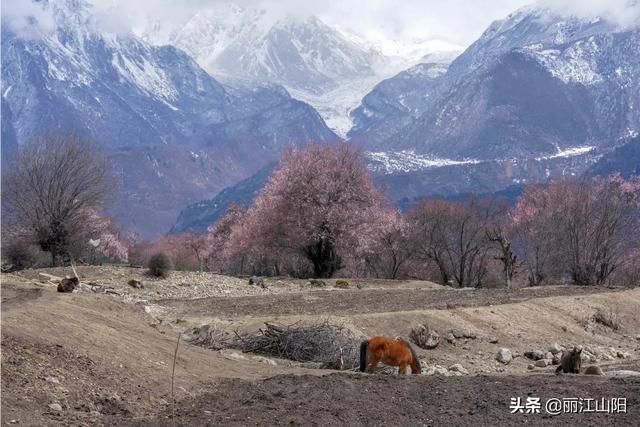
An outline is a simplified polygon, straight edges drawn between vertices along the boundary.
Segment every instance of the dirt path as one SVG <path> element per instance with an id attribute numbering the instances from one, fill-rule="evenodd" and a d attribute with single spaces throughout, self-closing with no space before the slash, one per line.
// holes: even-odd
<path id="1" fill-rule="evenodd" d="M 447 309 L 505 304 L 519 302 L 541 297 L 585 295 L 606 292 L 617 292 L 619 288 L 596 287 L 555 286 L 545 287 L 527 288 L 509 291 L 501 289 L 374 289 L 317 291 L 300 293 L 262 295 L 258 296 L 202 298 L 188 301 L 172 300 L 160 300 L 155 303 L 172 308 L 176 314 L 185 316 L 212 315 L 222 317 L 256 316 L 310 315 L 354 315 L 359 314 L 434 309 Z"/>
<path id="2" fill-rule="evenodd" d="M 302 425 L 306 426 L 341 425 L 453 425 L 462 426 L 527 424 L 532 425 L 563 425 L 568 422 L 584 425 L 623 425 L 636 426 L 640 415 L 640 379 L 610 379 L 601 377 L 538 375 L 520 376 L 443 378 L 439 377 L 409 377 L 333 374 L 322 377 L 300 376 L 279 376 L 255 383 L 240 381 L 226 381 L 216 387 L 214 391 L 178 404 L 176 425 Z M 549 415 L 542 410 L 539 414 L 510 414 L 510 397 L 521 397 L 525 402 L 527 397 L 540 397 L 544 403 L 551 398 L 614 398 L 623 397 L 627 399 L 627 414 L 592 413 Z M 135 425 L 170 425 L 166 412 L 162 417 L 131 423 Z M 115 417 L 110 419 L 115 424 L 129 422 Z"/>

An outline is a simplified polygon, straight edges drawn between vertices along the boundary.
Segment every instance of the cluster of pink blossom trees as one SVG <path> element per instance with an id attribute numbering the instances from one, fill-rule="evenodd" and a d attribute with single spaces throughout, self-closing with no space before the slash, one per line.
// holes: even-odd
<path id="1" fill-rule="evenodd" d="M 359 153 L 347 144 L 311 146 L 289 150 L 256 201 L 247 208 L 234 206 L 218 221 L 210 227 L 207 236 L 201 242 L 200 264 L 211 270 L 239 274 L 288 275 L 304 277 L 367 276 L 390 278 L 412 277 L 425 278 L 459 287 L 473 287 L 500 284 L 509 287 L 516 278 L 531 285 L 569 281 L 580 285 L 602 284 L 614 278 L 621 280 L 615 273 L 629 270 L 639 251 L 638 234 L 640 181 L 636 178 L 626 181 L 619 176 L 569 181 L 556 181 L 547 185 L 529 186 L 516 205 L 511 207 L 502 201 L 472 197 L 463 202 L 453 202 L 435 198 L 426 200 L 405 214 L 390 206 L 374 185 Z"/>
<path id="2" fill-rule="evenodd" d="M 350 277 L 423 278 L 458 287 L 499 285 L 510 287 L 515 282 L 531 285 L 566 282 L 582 285 L 600 285 L 608 282 L 638 284 L 640 278 L 640 178 L 623 179 L 620 175 L 564 181 L 529 186 L 513 207 L 500 200 L 472 197 L 459 203 L 435 198 L 425 200 L 404 215 L 391 205 L 375 186 L 360 153 L 348 144 L 325 145 L 313 144 L 288 150 L 255 202 L 249 207 L 232 206 L 204 235 L 190 233 L 165 236 L 151 244 L 131 234 L 125 237 L 112 220 L 98 213 L 112 189 L 106 160 L 86 141 L 76 137 L 61 137 L 53 135 L 33 141 L 21 148 L 16 165 L 5 176 L 8 215 L 3 224 L 3 240 L 21 243 L 14 248 L 15 258 L 24 258 L 30 244 L 50 253 L 54 265 L 62 256 L 93 263 L 109 260 L 144 266 L 153 254 L 165 252 L 176 269 L 216 271 L 233 274 L 289 275 L 299 277 L 330 277 L 337 274 Z"/>

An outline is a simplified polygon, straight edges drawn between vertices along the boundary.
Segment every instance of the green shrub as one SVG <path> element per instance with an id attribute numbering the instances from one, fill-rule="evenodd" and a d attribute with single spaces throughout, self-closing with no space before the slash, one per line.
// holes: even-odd
<path id="1" fill-rule="evenodd" d="M 315 287 L 326 287 L 326 283 L 324 281 L 316 279 L 310 279 L 308 283 L 312 286 Z"/>
<path id="2" fill-rule="evenodd" d="M 337 279 L 335 283 L 335 287 L 340 288 L 349 288 L 350 286 L 349 282 L 343 279 Z"/>

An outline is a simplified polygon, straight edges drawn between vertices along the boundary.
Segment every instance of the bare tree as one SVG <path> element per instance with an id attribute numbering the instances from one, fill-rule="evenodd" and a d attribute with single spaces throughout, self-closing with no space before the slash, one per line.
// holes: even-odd
<path id="1" fill-rule="evenodd" d="M 411 213 L 409 219 L 412 230 L 411 236 L 417 255 L 427 262 L 434 262 L 439 271 L 442 284 L 456 284 L 461 287 L 477 287 L 482 285 L 487 272 L 487 254 L 490 248 L 486 236 L 486 229 L 488 217 L 491 211 L 484 203 L 474 197 L 464 203 L 455 203 L 439 200 L 429 200 L 424 202 Z"/>
<path id="2" fill-rule="evenodd" d="M 583 179 L 576 181 L 556 181 L 545 187 L 529 187 L 512 213 L 519 241 L 530 269 L 530 282 L 537 285 L 545 278 L 561 279 L 568 276 L 576 285 L 600 285 L 605 283 L 609 277 L 619 266 L 624 265 L 625 256 L 637 248 L 640 211 L 639 207 L 640 181 L 637 177 L 625 182 L 620 176 L 615 175 L 607 178 Z"/>
<path id="3" fill-rule="evenodd" d="M 506 203 L 497 200 L 487 204 L 487 208 L 491 211 L 488 216 L 489 218 L 486 231 L 486 236 L 489 242 L 493 244 L 497 252 L 493 257 L 502 264 L 505 285 L 507 289 L 511 288 L 513 278 L 519 265 L 517 255 L 512 245 L 511 234 L 513 233 L 510 218 L 508 214 L 509 207 Z"/>
<path id="4" fill-rule="evenodd" d="M 3 187 L 8 219 L 13 225 L 24 229 L 34 236 L 34 241 L 45 251 L 51 254 L 53 265 L 57 264 L 60 256 L 70 256 L 81 242 L 87 241 L 92 232 L 97 209 L 104 205 L 113 191 L 113 183 L 108 162 L 95 145 L 78 136 L 49 133 L 40 137 L 32 139 L 19 148 L 16 158 L 6 174 Z"/>

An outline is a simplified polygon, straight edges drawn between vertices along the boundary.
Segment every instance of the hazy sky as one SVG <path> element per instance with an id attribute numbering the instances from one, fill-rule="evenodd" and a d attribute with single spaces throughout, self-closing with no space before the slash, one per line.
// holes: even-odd
<path id="1" fill-rule="evenodd" d="M 467 45 L 474 41 L 493 20 L 500 19 L 519 8 L 536 0 L 310 0 L 237 0 L 230 3 L 265 9 L 275 19 L 288 15 L 300 16 L 317 15 L 327 23 L 336 25 L 367 38 L 386 37 L 400 39 L 422 39 L 439 38 L 462 45 Z M 183 22 L 197 10 L 230 2 L 221 0 L 90 0 L 102 17 L 102 22 L 113 30 L 139 28 L 151 19 L 156 20 L 169 27 Z M 536 1 L 561 13 L 583 16 L 606 16 L 623 24 L 637 24 L 640 20 L 640 0 L 538 0 Z M 16 26 L 26 14 L 32 14 L 34 9 L 28 0 L 2 0 L 3 24 L 9 20 Z"/>

